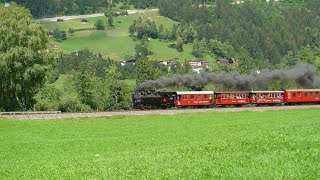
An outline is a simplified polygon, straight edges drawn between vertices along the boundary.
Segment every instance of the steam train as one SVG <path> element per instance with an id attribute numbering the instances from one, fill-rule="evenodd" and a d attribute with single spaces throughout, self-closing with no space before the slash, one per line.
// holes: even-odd
<path id="1" fill-rule="evenodd" d="M 202 91 L 159 91 L 151 93 L 137 93 L 132 96 L 132 104 L 134 109 L 163 109 L 175 107 L 182 108 L 191 107 L 195 108 L 206 107 L 219 107 L 232 106 L 239 107 L 247 105 L 262 106 L 283 105 L 287 105 L 302 104 L 311 103 L 315 104 L 320 103 L 320 89 L 289 89 L 291 90 L 273 91 L 234 91 L 224 92 Z"/>

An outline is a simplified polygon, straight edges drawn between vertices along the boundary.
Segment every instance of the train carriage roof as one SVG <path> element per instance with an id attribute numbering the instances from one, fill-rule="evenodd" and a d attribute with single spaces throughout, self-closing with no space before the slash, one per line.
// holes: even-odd
<path id="1" fill-rule="evenodd" d="M 177 95 L 189 95 L 187 94 L 192 95 L 207 94 L 214 94 L 214 92 L 212 91 L 179 91 L 178 90 Z"/>
<path id="2" fill-rule="evenodd" d="M 284 93 L 284 91 L 250 91 L 250 93 L 259 93 L 257 94 L 262 93 Z"/>
<path id="3" fill-rule="evenodd" d="M 284 90 L 287 92 L 320 92 L 320 89 L 290 89 L 288 90 Z"/>
<path id="4" fill-rule="evenodd" d="M 223 92 L 213 92 L 216 94 L 247 94 L 251 91 L 225 91 Z"/>

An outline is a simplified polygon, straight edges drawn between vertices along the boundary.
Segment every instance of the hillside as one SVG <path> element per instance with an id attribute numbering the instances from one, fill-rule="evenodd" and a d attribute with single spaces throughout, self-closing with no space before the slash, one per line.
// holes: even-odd
<path id="1" fill-rule="evenodd" d="M 171 29 L 173 24 L 178 23 L 159 15 L 158 11 L 147 11 L 143 13 L 137 13 L 126 16 L 119 16 L 114 18 L 114 25 L 115 27 L 107 29 L 103 31 L 95 30 L 90 30 L 76 31 L 73 35 L 67 34 L 67 40 L 60 42 L 54 41 L 53 37 L 51 40 L 57 47 L 68 53 L 83 49 L 87 49 L 96 53 L 100 53 L 105 57 L 109 57 L 115 60 L 123 60 L 127 57 L 134 56 L 135 51 L 133 47 L 140 42 L 129 36 L 129 32 L 128 30 L 133 21 L 139 17 L 143 17 L 145 19 L 152 19 L 158 27 L 161 23 L 166 29 Z M 155 39 L 150 39 L 150 50 L 154 53 L 148 57 L 152 60 L 164 60 L 176 58 L 183 60 L 190 60 L 197 59 L 191 54 L 192 48 L 191 44 L 184 46 L 184 52 L 179 52 L 175 49 L 167 47 L 172 42 Z M 106 22 L 108 18 L 104 17 L 97 17 L 87 18 L 88 22 L 84 24 L 80 19 L 74 19 L 61 22 L 41 22 L 50 32 L 57 28 L 68 32 L 69 28 L 76 29 L 88 29 L 92 28 L 95 22 L 100 19 Z M 207 59 L 212 59 L 208 55 Z"/>

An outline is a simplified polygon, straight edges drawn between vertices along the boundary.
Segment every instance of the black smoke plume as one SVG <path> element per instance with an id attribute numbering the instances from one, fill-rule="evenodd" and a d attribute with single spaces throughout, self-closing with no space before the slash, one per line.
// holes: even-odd
<path id="1" fill-rule="evenodd" d="M 203 86 L 212 83 L 223 85 L 224 87 L 229 88 L 240 90 L 249 90 L 253 87 L 264 87 L 270 82 L 278 80 L 283 81 L 290 81 L 295 82 L 302 87 L 307 88 L 320 88 L 320 77 L 316 75 L 316 70 L 314 66 L 307 64 L 300 64 L 289 70 L 270 70 L 266 69 L 259 71 L 261 72 L 256 71 L 246 75 L 242 75 L 238 73 L 209 73 L 205 72 L 198 74 L 194 74 L 176 75 L 172 77 L 168 78 L 162 77 L 156 80 L 149 80 L 142 83 L 137 86 L 137 90 L 141 90 L 156 89 L 179 85 L 188 86 Z"/>

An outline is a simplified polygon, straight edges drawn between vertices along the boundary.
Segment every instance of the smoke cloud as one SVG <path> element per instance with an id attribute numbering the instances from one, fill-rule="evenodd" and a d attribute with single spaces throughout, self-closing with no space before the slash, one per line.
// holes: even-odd
<path id="1" fill-rule="evenodd" d="M 320 77 L 316 75 L 316 69 L 314 66 L 306 64 L 300 64 L 289 70 L 271 70 L 265 69 L 258 72 L 256 71 L 246 75 L 242 75 L 238 73 L 210 73 L 204 72 L 200 74 L 194 74 L 176 75 L 172 77 L 168 78 L 162 77 L 156 80 L 149 80 L 142 83 L 137 86 L 137 90 L 146 90 L 163 88 L 167 87 L 180 85 L 187 86 L 203 86 L 212 83 L 223 85 L 225 87 L 240 90 L 249 90 L 253 87 L 264 87 L 270 82 L 278 80 L 283 81 L 288 81 L 295 82 L 301 86 L 305 88 L 320 88 Z"/>

